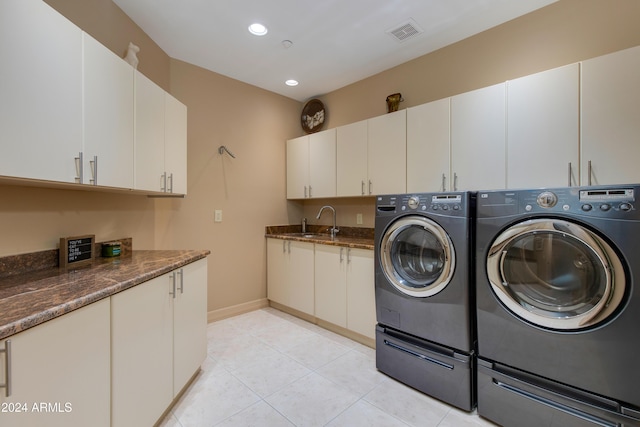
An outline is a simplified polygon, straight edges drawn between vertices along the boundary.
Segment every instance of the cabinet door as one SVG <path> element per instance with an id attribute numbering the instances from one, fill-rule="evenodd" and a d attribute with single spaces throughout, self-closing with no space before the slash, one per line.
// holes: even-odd
<path id="1" fill-rule="evenodd" d="M 291 241 L 290 253 L 287 253 L 288 257 L 287 268 L 289 275 L 287 282 L 287 290 L 290 307 L 310 315 L 314 315 L 314 244 L 303 242 Z"/>
<path id="2" fill-rule="evenodd" d="M 176 396 L 205 360 L 207 352 L 207 339 L 206 335 L 207 319 L 207 259 L 201 259 L 180 269 L 181 273 L 178 277 L 179 285 L 176 290 L 176 296 L 174 303 L 173 370 L 173 396 Z"/>
<path id="3" fill-rule="evenodd" d="M 289 301 L 287 293 L 287 288 L 288 276 L 286 264 L 287 245 L 290 244 L 290 241 L 278 239 L 267 239 L 267 296 L 269 300 L 285 305 L 289 306 Z"/>
<path id="4" fill-rule="evenodd" d="M 287 198 L 291 199 L 308 198 L 309 172 L 309 136 L 304 136 L 287 141 L 286 146 L 286 162 L 287 184 Z"/>
<path id="5" fill-rule="evenodd" d="M 5 348 L 7 340 L 11 342 L 11 381 L 12 391 L 10 397 L 5 397 L 5 388 L 0 389 L 0 405 L 3 410 L 0 414 L 0 424 L 4 426 L 29 427 L 110 426 L 110 354 L 109 299 L 105 299 L 17 334 L 0 343 L 0 347 Z M 5 355 L 0 353 L 0 384 L 5 382 Z"/>
<path id="6" fill-rule="evenodd" d="M 451 190 L 503 189 L 506 185 L 505 98 L 505 84 L 503 83 L 451 97 L 451 169 L 454 175 Z"/>
<path id="7" fill-rule="evenodd" d="M 117 294 L 111 297 L 111 324 L 112 350 L 111 354 L 112 386 L 111 402 L 112 406 L 112 427 L 123 426 L 152 426 L 166 409 L 173 399 L 173 333 L 172 274 L 166 274 Z"/>
<path id="8" fill-rule="evenodd" d="M 367 150 L 368 128 L 367 121 L 361 121 L 355 123 L 343 126 L 337 128 L 336 138 L 337 152 L 337 171 L 336 176 L 337 192 L 337 196 L 363 196 L 368 193 L 367 182 L 368 177 L 367 166 Z"/>
<path id="9" fill-rule="evenodd" d="M 84 64 L 84 137 L 83 144 L 84 164 L 83 168 L 84 174 L 83 183 L 96 185 L 125 188 L 133 188 L 134 158 L 133 148 L 134 128 L 134 68 L 87 34 L 83 34 Z"/>
<path id="10" fill-rule="evenodd" d="M 581 156 L 582 161 L 581 168 L 582 185 L 624 184 L 640 182 L 640 170 L 637 164 L 640 153 L 639 135 L 640 131 L 640 47 L 636 47 L 582 62 L 582 88 L 581 101 L 582 105 Z"/>
<path id="11" fill-rule="evenodd" d="M 2 0 L 0 4 L 0 138 L 0 175 L 75 183 L 79 177 L 75 159 L 82 149 L 82 31 L 44 2 L 39 0 Z"/>
<path id="12" fill-rule="evenodd" d="M 325 245 L 315 245 L 315 273 L 314 277 L 315 297 L 315 316 L 336 325 L 347 328 L 347 254 L 348 248 Z"/>
<path id="13" fill-rule="evenodd" d="M 165 105 L 165 92 L 158 86 L 140 72 L 135 71 L 135 139 L 134 143 L 135 163 L 135 188 L 141 190 L 164 192 L 166 188 L 165 163 L 165 129 L 164 125 Z"/>
<path id="14" fill-rule="evenodd" d="M 331 129 L 324 131 L 309 135 L 309 197 L 314 197 L 319 198 L 336 196 L 336 129 Z"/>
<path id="15" fill-rule="evenodd" d="M 379 194 L 406 193 L 406 109 L 392 113 L 374 118 L 368 120 L 368 186 L 369 194 Z"/>
<path id="16" fill-rule="evenodd" d="M 445 191 L 449 189 L 450 173 L 450 99 L 447 98 L 407 109 L 407 193 Z"/>
<path id="17" fill-rule="evenodd" d="M 165 92 L 165 153 L 164 157 L 165 161 L 165 171 L 167 174 L 167 184 L 166 188 L 168 193 L 181 194 L 187 194 L 187 107 L 169 94 Z"/>
<path id="18" fill-rule="evenodd" d="M 512 188 L 529 188 L 578 185 L 579 139 L 579 64 L 573 64 L 567 66 L 531 75 L 507 82 L 507 187 Z"/>
<path id="19" fill-rule="evenodd" d="M 374 254 L 372 250 L 356 249 L 349 249 L 348 258 L 347 281 L 347 328 L 372 339 L 375 339 L 376 314 L 375 301 L 374 266 Z"/>

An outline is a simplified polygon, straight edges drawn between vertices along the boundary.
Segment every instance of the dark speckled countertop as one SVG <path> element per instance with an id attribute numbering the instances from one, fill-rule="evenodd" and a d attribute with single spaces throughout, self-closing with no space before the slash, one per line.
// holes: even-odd
<path id="1" fill-rule="evenodd" d="M 109 258 L 96 258 L 91 266 L 72 269 L 49 268 L 6 277 L 0 277 L 0 339 L 6 338 L 14 334 L 112 295 L 159 276 L 205 257 L 211 252 L 207 250 L 161 250 L 145 251 L 132 251 L 125 256 Z"/>
<path id="2" fill-rule="evenodd" d="M 302 241 L 329 245 L 374 250 L 374 228 L 346 227 L 338 227 L 340 231 L 333 240 L 331 239 L 326 226 L 308 225 L 307 230 L 311 235 L 308 237 L 301 235 L 301 225 L 285 225 L 283 226 L 267 226 L 265 232 L 265 236 L 269 238 Z"/>

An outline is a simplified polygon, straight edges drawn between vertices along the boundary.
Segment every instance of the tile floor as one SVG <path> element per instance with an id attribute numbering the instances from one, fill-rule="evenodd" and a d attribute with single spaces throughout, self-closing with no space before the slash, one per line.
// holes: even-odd
<path id="1" fill-rule="evenodd" d="M 431 427 L 494 426 L 477 415 L 460 411 L 403 385 L 377 371 L 375 367 L 375 350 L 273 308 L 266 308 L 208 324 L 208 356 L 202 367 L 202 371 L 160 425 L 166 427 L 322 426 L 377 427 L 412 426 Z"/>

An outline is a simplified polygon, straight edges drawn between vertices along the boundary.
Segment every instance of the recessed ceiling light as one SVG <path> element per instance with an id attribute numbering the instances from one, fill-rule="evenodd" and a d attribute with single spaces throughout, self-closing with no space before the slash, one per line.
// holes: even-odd
<path id="1" fill-rule="evenodd" d="M 298 81 L 293 79 L 290 79 L 285 81 L 285 84 L 289 86 L 296 86 L 300 83 Z"/>
<path id="2" fill-rule="evenodd" d="M 259 23 L 252 23 L 248 28 L 249 32 L 253 34 L 258 36 L 262 36 L 267 34 L 268 30 L 265 26 Z"/>

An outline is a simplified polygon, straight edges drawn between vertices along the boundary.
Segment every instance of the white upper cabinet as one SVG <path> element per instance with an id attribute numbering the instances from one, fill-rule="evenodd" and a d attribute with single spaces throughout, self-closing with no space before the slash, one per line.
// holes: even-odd
<path id="1" fill-rule="evenodd" d="M 337 196 L 363 196 L 368 194 L 368 190 L 366 184 L 368 178 L 367 155 L 368 126 L 366 120 L 346 125 L 337 128 Z"/>
<path id="2" fill-rule="evenodd" d="M 403 193 L 406 189 L 406 110 L 400 111 L 339 127 L 337 131 L 337 196 L 367 196 L 376 194 L 397 193 Z"/>
<path id="3" fill-rule="evenodd" d="M 79 177 L 76 159 L 82 149 L 82 31 L 41 0 L 2 0 L 0 4 L 0 97 L 0 175 L 76 183 Z"/>
<path id="4" fill-rule="evenodd" d="M 165 110 L 163 90 L 140 72 L 136 71 L 135 76 L 135 140 L 134 144 L 135 174 L 135 188 L 141 190 L 163 192 L 166 188 L 164 173 L 164 122 Z"/>
<path id="5" fill-rule="evenodd" d="M 621 184 L 640 182 L 640 170 L 636 162 L 640 156 L 640 47 L 636 47 L 582 62 L 581 128 L 581 185 Z"/>
<path id="6" fill-rule="evenodd" d="M 133 188 L 134 182 L 133 150 L 134 136 L 134 69 L 128 64 L 86 33 L 83 36 L 84 60 L 84 95 L 83 182 L 85 184 L 126 188 Z"/>
<path id="7" fill-rule="evenodd" d="M 368 167 L 368 194 L 373 195 L 383 194 L 402 193 L 406 192 L 406 109 L 380 116 L 368 120 L 368 147 L 367 151 Z"/>
<path id="8" fill-rule="evenodd" d="M 179 101 L 169 94 L 165 92 L 165 166 L 165 171 L 167 178 L 166 192 L 177 194 L 187 194 L 187 107 Z"/>
<path id="9" fill-rule="evenodd" d="M 335 197 L 336 193 L 336 129 L 331 129 L 289 140 L 286 145 L 287 181 L 287 198 L 291 199 L 308 198 Z"/>
<path id="10" fill-rule="evenodd" d="M 433 192 L 449 190 L 451 182 L 450 163 L 450 98 L 446 98 L 407 109 L 407 192 L 413 193 L 418 192 Z"/>
<path id="11" fill-rule="evenodd" d="M 527 188 L 577 185 L 579 172 L 579 63 L 566 66 L 531 75 L 507 82 L 507 188 Z"/>
<path id="12" fill-rule="evenodd" d="M 309 135 L 309 197 L 332 197 L 336 196 L 336 129 L 330 129 Z"/>
<path id="13" fill-rule="evenodd" d="M 501 189 L 506 187 L 505 106 L 505 83 L 502 83 L 451 97 L 451 168 L 453 175 L 450 189 L 455 191 L 486 189 Z"/>
<path id="14" fill-rule="evenodd" d="M 303 136 L 286 141 L 287 187 L 287 198 L 291 199 L 308 198 L 309 168 L 309 149 L 308 136 Z"/>

